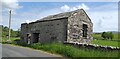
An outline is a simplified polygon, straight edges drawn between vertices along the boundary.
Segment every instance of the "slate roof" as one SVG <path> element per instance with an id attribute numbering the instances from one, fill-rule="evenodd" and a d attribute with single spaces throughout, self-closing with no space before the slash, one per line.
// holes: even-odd
<path id="1" fill-rule="evenodd" d="M 55 15 L 51 15 L 38 20 L 34 22 L 30 22 L 33 23 L 42 22 L 46 21 L 55 20 L 63 18 L 67 18 L 71 16 L 73 13 L 82 11 L 83 10 L 87 16 L 88 16 L 84 10 L 83 9 L 79 9 L 77 10 L 68 12 L 60 13 Z M 89 17 L 87 18 L 91 19 Z M 91 21 L 92 20 L 90 20 L 90 21 Z"/>
<path id="2" fill-rule="evenodd" d="M 60 13 L 55 15 L 51 15 L 43 18 L 39 20 L 36 21 L 50 20 L 54 19 L 65 18 L 71 16 L 72 13 L 77 12 L 82 10 L 84 9 L 79 9 L 77 10 L 68 12 Z"/>

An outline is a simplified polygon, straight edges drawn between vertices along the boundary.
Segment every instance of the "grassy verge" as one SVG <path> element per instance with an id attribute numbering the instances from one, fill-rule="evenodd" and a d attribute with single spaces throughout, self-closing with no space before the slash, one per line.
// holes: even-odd
<path id="1" fill-rule="evenodd" d="M 20 37 L 11 37 L 10 41 L 11 40 L 12 41 L 20 39 Z M 4 37 L 2 37 L 2 42 L 7 42 L 5 41 L 10 40 L 8 38 Z"/>
<path id="2" fill-rule="evenodd" d="M 39 44 L 35 44 L 31 45 L 31 47 L 36 49 L 40 49 L 54 53 L 56 53 L 61 54 L 65 56 L 73 58 L 71 57 L 117 57 L 118 56 L 118 52 L 116 51 L 107 51 L 97 50 L 89 49 L 81 48 L 81 49 L 73 47 L 74 46 L 66 45 L 58 43 L 46 44 L 42 45 L 38 43 Z"/>
<path id="3" fill-rule="evenodd" d="M 31 48 L 45 51 L 52 53 L 55 53 L 60 54 L 66 57 L 68 57 L 74 59 L 74 57 L 118 57 L 119 52 L 117 51 L 111 51 L 97 50 L 93 49 L 79 48 L 73 47 L 75 46 L 60 44 L 62 43 L 55 43 L 43 44 L 37 43 L 29 45 L 23 42 L 18 43 L 14 41 L 15 38 L 10 40 L 13 40 L 12 42 L 1 42 L 4 44 L 12 44 L 22 46 Z M 114 45 L 112 46 L 117 46 L 117 43 L 113 43 L 113 41 L 111 42 L 107 41 L 107 42 L 102 41 L 104 42 L 100 41 L 99 43 L 99 40 L 94 42 L 93 40 L 93 43 L 106 45 L 110 44 L 110 47 L 112 43 Z M 110 43 L 107 43 L 108 42 Z"/>
<path id="4" fill-rule="evenodd" d="M 61 44 L 62 43 L 55 43 L 47 44 L 43 44 L 37 43 L 29 45 L 25 43 L 21 43 L 17 44 L 16 42 L 12 42 L 12 44 L 18 45 L 26 47 L 30 47 L 31 48 L 40 50 L 47 51 L 51 53 L 55 53 L 60 54 L 67 57 L 75 59 L 73 58 L 76 57 L 118 57 L 118 51 L 107 51 L 97 50 L 91 49 L 81 48 L 77 48 L 73 46 Z"/>

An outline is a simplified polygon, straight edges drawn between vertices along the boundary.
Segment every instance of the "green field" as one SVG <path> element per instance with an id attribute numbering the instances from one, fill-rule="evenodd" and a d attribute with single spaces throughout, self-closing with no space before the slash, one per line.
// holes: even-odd
<path id="1" fill-rule="evenodd" d="M 92 44 L 96 44 L 104 46 L 110 46 L 119 47 L 118 43 L 120 43 L 120 42 L 115 41 L 103 40 L 94 40 L 93 39 Z"/>
<path id="2" fill-rule="evenodd" d="M 103 39 L 101 36 L 101 34 L 92 34 L 93 38 L 96 39 Z M 117 34 L 113 34 L 113 39 L 111 40 L 118 40 L 118 37 L 120 34 L 119 35 Z"/>
<path id="3" fill-rule="evenodd" d="M 94 39 L 93 38 L 92 44 L 96 44 L 104 46 L 110 46 L 119 47 L 119 45 L 118 45 L 120 42 L 118 38 L 118 34 L 114 34 L 114 38 L 112 40 L 110 39 L 103 39 L 101 36 L 101 34 L 94 34 L 92 35 Z"/>

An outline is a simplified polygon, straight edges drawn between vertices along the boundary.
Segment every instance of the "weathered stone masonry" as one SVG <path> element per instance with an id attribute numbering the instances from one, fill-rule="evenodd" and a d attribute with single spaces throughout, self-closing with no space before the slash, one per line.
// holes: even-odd
<path id="1" fill-rule="evenodd" d="M 90 43 L 92 39 L 92 37 L 93 25 L 91 21 L 91 20 L 83 9 L 78 9 L 80 10 L 77 10 L 69 12 L 61 13 L 56 15 L 52 15 L 41 19 L 34 22 L 28 23 L 30 24 L 25 23 L 21 24 L 21 40 L 25 42 L 31 41 L 29 42 L 31 43 L 38 43 L 36 42 L 46 43 L 55 41 L 56 42 L 65 42 L 63 41 L 72 42 L 88 43 Z M 28 40 L 29 35 L 30 37 Z"/>

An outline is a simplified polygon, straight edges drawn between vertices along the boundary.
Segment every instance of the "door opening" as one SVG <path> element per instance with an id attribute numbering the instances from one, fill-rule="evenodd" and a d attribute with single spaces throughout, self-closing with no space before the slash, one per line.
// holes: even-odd
<path id="1" fill-rule="evenodd" d="M 31 38 L 31 34 L 29 32 L 27 35 L 27 40 L 26 40 L 28 44 L 30 44 Z"/>
<path id="2" fill-rule="evenodd" d="M 33 33 L 33 43 L 38 43 L 39 39 L 39 33 Z"/>

